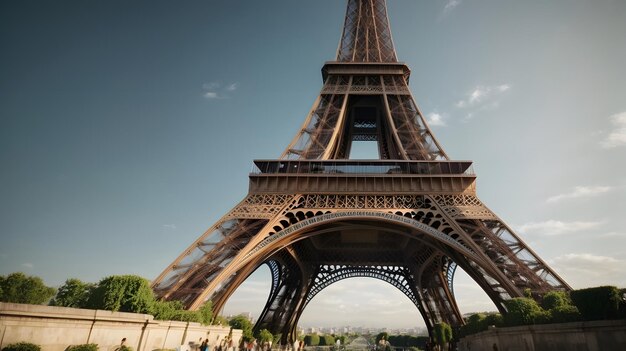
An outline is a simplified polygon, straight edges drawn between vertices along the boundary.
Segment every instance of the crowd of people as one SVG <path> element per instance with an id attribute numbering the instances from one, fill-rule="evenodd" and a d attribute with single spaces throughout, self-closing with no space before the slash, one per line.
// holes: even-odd
<path id="1" fill-rule="evenodd" d="M 231 337 L 225 337 L 221 341 L 219 335 L 215 341 L 215 342 L 211 343 L 208 338 L 204 339 L 200 338 L 198 343 L 194 345 L 193 351 L 237 351 L 233 341 Z"/>

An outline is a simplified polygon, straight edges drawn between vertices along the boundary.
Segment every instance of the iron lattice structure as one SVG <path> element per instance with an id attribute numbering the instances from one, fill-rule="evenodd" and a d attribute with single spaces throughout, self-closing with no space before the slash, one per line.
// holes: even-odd
<path id="1" fill-rule="evenodd" d="M 153 289 L 162 298 L 182 301 L 191 310 L 212 299 L 215 310 L 220 311 L 237 287 L 261 265 L 268 264 L 272 275 L 272 283 L 268 301 L 255 327 L 282 334 L 282 343 L 293 341 L 298 320 L 306 306 L 316 294 L 334 282 L 353 277 L 369 277 L 385 281 L 403 292 L 417 308 L 430 331 L 434 324 L 443 321 L 458 327 L 463 321 L 455 300 L 452 282 L 456 268 L 460 267 L 471 276 L 504 313 L 503 299 L 522 296 L 527 288 L 537 297 L 550 290 L 569 290 L 569 286 L 500 219 L 477 198 L 472 161 L 451 161 L 429 129 L 408 88 L 410 69 L 397 61 L 384 0 L 349 0 L 341 39 L 335 61 L 327 62 L 322 69 L 324 85 L 301 129 L 278 160 L 257 160 L 250 176 L 249 194 L 178 257 L 153 283 Z M 350 150 L 353 141 L 376 141 L 380 158 L 376 160 L 349 160 Z"/>

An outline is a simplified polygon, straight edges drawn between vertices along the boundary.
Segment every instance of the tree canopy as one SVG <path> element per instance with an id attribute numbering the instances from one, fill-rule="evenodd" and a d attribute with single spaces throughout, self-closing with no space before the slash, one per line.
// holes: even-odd
<path id="1" fill-rule="evenodd" d="M 90 296 L 87 304 L 89 308 L 98 309 L 103 309 L 113 311 L 141 313 L 153 313 L 155 301 L 154 295 L 147 280 L 138 276 L 132 275 L 116 275 L 107 277 L 101 280 Z"/>
<path id="2" fill-rule="evenodd" d="M 229 324 L 232 328 L 236 329 L 240 329 L 243 331 L 243 335 L 244 341 L 248 341 L 252 340 L 253 336 L 252 329 L 252 323 L 244 316 L 240 315 L 234 317 L 229 320 Z"/>
<path id="3" fill-rule="evenodd" d="M 56 295 L 50 304 L 54 306 L 81 308 L 86 308 L 89 297 L 92 291 L 96 286 L 95 284 L 82 282 L 80 279 L 71 278 L 66 280 L 64 284 L 59 289 Z"/>
<path id="4" fill-rule="evenodd" d="M 56 289 L 46 286 L 41 278 L 33 276 L 27 276 L 23 273 L 17 271 L 16 273 L 12 273 L 7 276 L 0 276 L 0 301 L 5 302 L 31 304 L 42 304 L 48 302 L 52 296 L 54 296 Z"/>

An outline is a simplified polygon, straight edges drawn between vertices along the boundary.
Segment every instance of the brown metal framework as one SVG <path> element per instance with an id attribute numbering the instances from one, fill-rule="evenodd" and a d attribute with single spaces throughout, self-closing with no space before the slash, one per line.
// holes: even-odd
<path id="1" fill-rule="evenodd" d="M 304 309 L 317 293 L 337 281 L 353 277 L 369 277 L 385 281 L 403 292 L 417 308 L 430 330 L 434 324 L 443 321 L 457 326 L 463 323 L 454 295 L 452 283 L 455 270 L 459 266 L 471 276 L 504 313 L 503 300 L 522 295 L 527 288 L 537 297 L 550 290 L 569 290 L 569 286 L 502 221 L 477 198 L 471 161 L 451 161 L 429 129 L 408 88 L 410 71 L 406 65 L 397 62 L 384 0 L 348 0 L 344 28 L 335 61 L 326 63 L 322 71 L 324 82 L 321 92 L 299 132 L 278 160 L 257 160 L 250 176 L 249 195 L 201 236 L 154 280 L 153 289 L 162 298 L 181 301 L 192 310 L 210 298 L 219 312 L 239 285 L 260 265 L 267 264 L 272 274 L 272 285 L 267 303 L 255 327 L 282 334 L 282 343 L 293 341 L 298 320 Z M 379 160 L 349 160 L 352 141 L 377 141 Z"/>

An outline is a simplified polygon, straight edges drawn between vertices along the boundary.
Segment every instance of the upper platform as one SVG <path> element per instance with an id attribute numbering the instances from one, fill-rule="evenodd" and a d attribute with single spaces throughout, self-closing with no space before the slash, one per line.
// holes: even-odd
<path id="1" fill-rule="evenodd" d="M 411 71 L 405 63 L 401 62 L 369 62 L 365 63 L 361 62 L 346 62 L 330 61 L 325 63 L 322 69 L 322 75 L 324 83 L 329 76 L 336 75 L 399 75 L 403 76 L 408 84 Z"/>
<path id="2" fill-rule="evenodd" d="M 255 160 L 253 169 L 250 175 L 250 193 L 283 193 L 336 194 L 383 194 L 387 193 L 404 194 L 431 194 L 475 192 L 475 178 L 471 161 L 419 161 L 397 160 Z"/>

